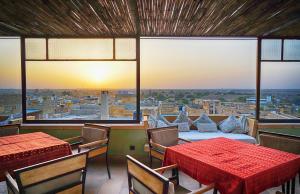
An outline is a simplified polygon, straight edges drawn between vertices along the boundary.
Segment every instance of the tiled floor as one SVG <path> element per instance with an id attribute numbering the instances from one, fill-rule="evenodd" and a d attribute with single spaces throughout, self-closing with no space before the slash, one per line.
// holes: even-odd
<path id="1" fill-rule="evenodd" d="M 127 180 L 126 166 L 124 160 L 122 160 L 111 162 L 111 172 L 112 178 L 108 180 L 108 177 L 104 163 L 105 164 L 103 159 L 100 158 L 90 162 L 89 164 L 86 183 L 86 194 L 128 194 L 127 184 L 128 178 Z M 180 184 L 184 187 L 191 190 L 198 189 L 200 184 L 186 175 L 180 172 Z M 0 182 L 0 194 L 6 194 L 6 189 L 5 182 Z M 280 190 L 280 186 L 276 188 L 272 188 L 262 193 L 264 194 L 273 194 L 276 190 Z M 300 189 L 299 182 L 297 179 L 296 188 L 296 193 L 300 193 Z M 208 194 L 212 194 L 212 192 L 207 192 Z M 159 163 L 156 164 L 158 168 Z"/>

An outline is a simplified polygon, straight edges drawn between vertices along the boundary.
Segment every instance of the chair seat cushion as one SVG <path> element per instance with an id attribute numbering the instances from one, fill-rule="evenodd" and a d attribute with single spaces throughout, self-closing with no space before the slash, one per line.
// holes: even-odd
<path id="1" fill-rule="evenodd" d="M 170 146 L 177 145 L 178 141 L 178 129 L 176 128 L 169 128 L 167 129 L 160 130 L 154 131 L 152 133 L 151 138 L 154 143 L 157 143 L 164 146 Z"/>
<path id="2" fill-rule="evenodd" d="M 133 190 L 138 193 L 143 194 L 154 194 L 154 193 L 142 184 L 137 180 L 134 178 L 132 178 L 132 182 Z M 172 182 L 169 182 L 169 185 L 168 194 L 175 194 L 174 185 Z"/>
<path id="3" fill-rule="evenodd" d="M 179 132 L 179 138 L 185 139 L 191 141 L 198 141 L 205 140 L 213 138 L 222 137 L 240 141 L 253 144 L 256 144 L 256 139 L 251 136 L 244 134 L 225 133 L 221 132 L 222 131 L 214 132 L 200 132 L 195 130 L 191 130 L 188 132 Z"/>

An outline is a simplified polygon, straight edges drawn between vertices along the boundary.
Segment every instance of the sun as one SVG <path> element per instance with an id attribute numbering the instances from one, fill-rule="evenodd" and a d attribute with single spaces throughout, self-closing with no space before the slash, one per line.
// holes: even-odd
<path id="1" fill-rule="evenodd" d="M 104 65 L 94 65 L 87 68 L 86 78 L 91 82 L 94 84 L 102 84 L 108 81 L 109 75 L 109 73 L 107 67 Z"/>

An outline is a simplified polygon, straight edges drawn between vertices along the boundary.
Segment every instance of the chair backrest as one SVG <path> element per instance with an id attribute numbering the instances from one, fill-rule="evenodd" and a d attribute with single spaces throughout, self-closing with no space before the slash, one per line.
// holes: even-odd
<path id="1" fill-rule="evenodd" d="M 273 134 L 269 133 L 261 132 L 259 135 L 259 141 L 261 146 L 267 147 L 275 149 L 296 154 L 300 154 L 300 139 L 295 137 L 290 137 L 282 135 Z"/>
<path id="2" fill-rule="evenodd" d="M 14 171 L 16 178 L 20 193 L 32 194 L 43 193 L 61 193 L 80 194 L 84 194 L 84 188 L 86 173 L 87 155 L 86 151 L 78 154 L 64 157 L 31 166 L 20 169 Z"/>
<path id="3" fill-rule="evenodd" d="M 177 126 L 170 126 L 168 127 L 167 127 L 147 129 L 147 133 L 149 144 L 152 139 L 152 142 L 157 143 L 164 146 L 170 146 L 177 145 L 178 143 L 179 132 Z"/>
<path id="4" fill-rule="evenodd" d="M 163 176 L 138 161 L 132 157 L 127 155 L 127 169 L 128 177 L 129 193 L 137 194 L 141 193 L 154 194 L 167 194 L 169 189 L 169 180 Z"/>
<path id="5" fill-rule="evenodd" d="M 12 125 L 8 125 L 0 126 L 0 137 L 12 135 L 16 135 L 19 134 L 20 125 L 18 124 L 10 124 Z"/>
<path id="6" fill-rule="evenodd" d="M 95 141 L 101 140 L 108 139 L 109 142 L 110 130 L 111 129 L 110 127 L 94 124 L 85 124 L 82 129 L 83 144 L 84 143 L 89 143 Z"/>

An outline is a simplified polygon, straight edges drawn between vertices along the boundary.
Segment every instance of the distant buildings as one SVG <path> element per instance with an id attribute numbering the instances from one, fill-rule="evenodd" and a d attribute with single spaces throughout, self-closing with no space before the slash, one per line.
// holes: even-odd
<path id="1" fill-rule="evenodd" d="M 268 96 L 265 98 L 261 98 L 260 100 L 260 104 L 264 105 L 267 104 L 272 103 L 272 96 Z M 246 103 L 251 104 L 256 104 L 256 97 L 251 97 L 246 99 Z"/>
<path id="2" fill-rule="evenodd" d="M 207 114 L 220 114 L 221 110 L 221 101 L 219 100 L 203 100 L 203 108 Z"/>
<path id="3" fill-rule="evenodd" d="M 109 118 L 109 96 L 108 91 L 101 91 L 101 116 L 100 114 L 101 120 L 108 120 Z"/>

